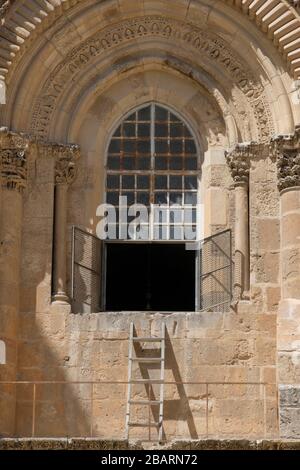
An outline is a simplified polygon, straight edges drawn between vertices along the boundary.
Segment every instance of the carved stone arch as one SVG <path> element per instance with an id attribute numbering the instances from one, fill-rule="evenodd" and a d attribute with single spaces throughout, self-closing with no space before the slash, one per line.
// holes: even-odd
<path id="1" fill-rule="evenodd" d="M 235 15 L 239 12 L 254 23 L 277 47 L 295 78 L 299 78 L 300 74 L 299 55 L 297 51 L 297 30 L 300 24 L 300 20 L 297 3 L 292 0 L 270 0 L 263 5 L 255 0 L 246 1 L 238 0 L 223 0 L 219 2 L 200 1 L 192 3 L 176 1 L 173 9 L 180 17 L 195 16 L 204 22 L 210 22 L 210 16 L 214 17 L 216 12 L 230 12 Z M 73 11 L 77 12 L 91 6 L 95 3 L 91 0 L 61 0 L 38 3 L 30 3 L 30 8 L 26 8 L 29 0 L 13 0 L 5 2 L 0 12 L 4 40 L 0 48 L 0 72 L 4 79 L 35 38 L 54 24 L 59 24 L 62 19 L 66 18 L 65 14 Z M 119 10 L 124 14 L 127 9 L 115 2 L 103 2 L 112 16 Z M 147 8 L 143 1 L 136 0 L 136 9 L 148 13 Z M 76 32 L 76 25 L 67 17 L 69 34 Z M 64 41 L 64 32 L 58 32 L 57 37 Z M 144 34 L 143 26 L 139 26 L 140 36 Z M 165 36 L 169 34 L 170 28 L 166 25 Z M 293 28 L 284 29 L 292 21 Z M 127 28 L 127 35 L 131 36 L 131 29 Z M 15 30 L 15 34 L 10 33 Z"/>
<path id="2" fill-rule="evenodd" d="M 228 140 L 226 126 L 221 110 L 217 107 L 214 98 L 200 90 L 197 84 L 169 68 L 154 67 L 152 63 L 147 67 L 136 67 L 123 74 L 118 81 L 112 83 L 94 95 L 90 95 L 87 100 L 83 100 L 77 108 L 73 119 L 69 124 L 68 137 L 70 141 L 80 137 L 80 131 L 85 121 L 95 121 L 89 125 L 99 128 L 96 147 L 105 147 L 105 143 L 119 118 L 129 112 L 129 110 L 149 102 L 156 102 L 169 108 L 182 115 L 197 136 L 203 152 L 212 145 L 228 146 Z M 212 143 L 212 132 L 218 128 L 221 141 Z M 177 89 L 182 86 L 182 96 L 176 92 L 172 94 L 163 82 Z M 136 94 L 129 92 L 133 83 L 137 83 L 137 90 Z M 142 82 L 145 78 L 148 87 L 144 87 Z M 218 135 L 216 131 L 214 138 L 217 139 Z M 139 82 L 142 84 L 139 92 Z M 160 82 L 156 79 L 159 77 Z"/>
<path id="3" fill-rule="evenodd" d="M 168 41 L 176 41 L 182 48 L 186 48 L 201 61 L 201 57 L 207 63 L 212 63 L 215 68 L 219 69 L 223 79 L 232 82 L 231 88 L 239 90 L 247 101 L 257 124 L 257 133 L 256 140 L 267 141 L 274 133 L 274 127 L 270 110 L 263 86 L 255 77 L 242 59 L 237 56 L 223 39 L 209 32 L 196 28 L 192 25 L 163 17 L 154 16 L 134 18 L 99 32 L 79 46 L 73 49 L 61 63 L 57 65 L 43 85 L 42 89 L 34 104 L 30 131 L 36 134 L 41 138 L 46 138 L 46 133 L 51 120 L 53 111 L 58 105 L 65 88 L 76 81 L 80 74 L 85 73 L 89 65 L 95 64 L 97 58 L 103 58 L 107 52 L 111 53 L 114 48 L 119 47 L 122 42 L 129 46 L 132 41 L 139 40 L 139 48 L 142 41 L 139 36 L 139 29 L 142 24 L 145 30 L 143 39 L 150 41 L 159 39 L 165 48 Z M 115 44 L 113 37 L 117 30 L 119 39 Z M 129 38 L 126 32 L 130 26 L 132 33 Z M 167 39 L 165 32 L 166 26 L 170 27 Z"/>
<path id="4" fill-rule="evenodd" d="M 132 57 L 128 62 L 124 61 L 121 70 L 116 71 L 110 75 L 105 74 L 102 81 L 98 76 L 86 77 L 87 82 L 81 82 L 81 87 L 86 91 L 79 96 L 75 88 L 72 94 L 66 93 L 65 99 L 62 100 L 63 114 L 59 109 L 54 113 L 53 124 L 50 130 L 50 140 L 61 139 L 65 136 L 71 141 L 75 140 L 80 120 L 76 116 L 82 116 L 90 112 L 89 108 L 97 98 L 104 95 L 114 85 L 125 79 L 136 80 L 134 77 L 142 72 L 154 71 L 155 70 L 170 74 L 170 83 L 172 83 L 172 75 L 180 76 L 183 80 L 183 83 L 194 82 L 199 97 L 198 104 L 203 100 L 203 106 L 199 108 L 200 115 L 209 106 L 217 118 L 224 123 L 224 131 L 227 126 L 226 135 L 228 139 L 228 145 L 231 146 L 238 142 L 241 137 L 237 129 L 236 121 L 238 117 L 228 105 L 225 96 L 217 86 L 217 83 L 213 82 L 209 76 L 204 79 L 203 74 L 198 76 L 194 69 L 194 77 L 187 76 L 184 63 L 176 59 L 176 64 L 169 60 L 167 66 L 162 57 L 155 56 L 145 59 Z M 141 103 L 143 102 L 146 91 L 141 85 Z M 70 119 L 66 120 L 66 113 L 69 113 Z M 201 122 L 198 121 L 197 127 L 201 128 Z M 205 136 L 205 126 L 202 133 Z M 180 108 L 184 106 L 182 102 Z"/>

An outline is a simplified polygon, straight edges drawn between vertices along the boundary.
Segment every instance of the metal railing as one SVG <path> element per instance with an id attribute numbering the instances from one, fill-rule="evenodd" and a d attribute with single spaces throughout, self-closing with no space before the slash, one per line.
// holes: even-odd
<path id="1" fill-rule="evenodd" d="M 225 312 L 229 311 L 233 296 L 233 276 L 232 271 L 233 267 L 232 254 L 232 235 L 231 230 L 225 230 L 209 237 L 205 238 L 202 244 L 200 252 L 200 309 L 204 311 Z"/>
<path id="2" fill-rule="evenodd" d="M 75 310 L 83 312 L 96 312 L 100 311 L 100 299 L 101 277 L 101 240 L 94 235 L 87 232 L 78 227 L 72 226 L 72 273 L 71 296 Z"/>
<path id="3" fill-rule="evenodd" d="M 125 435 L 125 414 L 127 381 L 0 381 L 0 400 L 6 400 L 9 407 L 8 396 L 4 389 L 10 386 L 10 394 L 15 396 L 17 406 L 16 422 L 20 421 L 19 430 L 17 425 L 15 433 L 12 437 L 87 437 L 111 439 L 123 439 Z M 239 437 L 264 438 L 276 435 L 274 422 L 268 424 L 268 408 L 271 404 L 276 389 L 276 385 L 259 382 L 187 382 L 165 381 L 165 408 L 163 440 L 167 441 L 173 438 L 195 439 L 202 438 L 235 438 Z M 186 432 L 178 431 L 175 421 L 186 422 Z M 8 436 L 4 422 L 0 418 L 0 436 Z M 138 434 L 133 438 L 144 440 L 156 440 Z M 149 418 L 156 412 L 149 407 Z M 105 387 L 109 387 L 109 392 L 104 393 Z M 179 417 L 177 410 L 181 408 L 182 412 Z M 267 387 L 271 387 L 271 393 L 267 393 Z M 174 400 L 175 390 L 179 398 Z M 65 392 L 58 397 L 63 387 Z M 157 380 L 157 387 L 161 382 Z M 199 398 L 194 398 L 197 393 Z M 117 400 L 118 406 L 114 406 Z M 115 427 L 116 431 L 111 431 Z"/>

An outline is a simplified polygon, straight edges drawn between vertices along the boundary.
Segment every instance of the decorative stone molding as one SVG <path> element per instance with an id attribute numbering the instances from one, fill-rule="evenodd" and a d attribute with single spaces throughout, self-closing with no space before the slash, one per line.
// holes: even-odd
<path id="1" fill-rule="evenodd" d="M 50 156 L 55 159 L 55 184 L 71 184 L 75 178 L 76 174 L 76 161 L 80 156 L 80 151 L 79 146 L 72 144 L 67 145 L 42 141 L 35 136 L 28 134 L 12 132 L 5 128 L 0 128 L 0 165 L 2 181 L 2 186 L 11 189 L 16 189 L 21 190 L 26 188 L 28 156 L 37 153 L 46 157 Z"/>
<path id="2" fill-rule="evenodd" d="M 249 181 L 250 167 L 251 163 L 251 159 L 256 157 L 260 155 L 263 150 L 263 146 L 258 144 L 254 142 L 246 143 L 239 144 L 230 152 L 225 153 L 226 160 L 228 165 L 235 185 L 239 185 L 244 184 L 248 185 Z"/>
<path id="3" fill-rule="evenodd" d="M 275 153 L 277 160 L 278 182 L 278 187 L 279 191 L 294 187 L 300 187 L 300 128 L 297 127 L 294 134 L 288 135 L 281 135 L 274 138 L 271 145 Z"/>
<path id="4" fill-rule="evenodd" d="M 76 176 L 76 161 L 79 157 L 79 147 L 74 145 L 67 146 L 60 145 L 54 146 L 53 151 L 56 159 L 55 168 L 55 185 L 61 185 L 65 184 L 67 185 L 72 184 Z"/>
<path id="5" fill-rule="evenodd" d="M 0 157 L 1 183 L 2 187 L 8 189 L 15 189 L 21 192 L 26 187 L 27 181 L 27 161 L 28 141 L 23 134 L 14 133 L 5 128 L 0 128 Z"/>
<path id="6" fill-rule="evenodd" d="M 226 41 L 215 34 L 199 28 L 189 23 L 154 15 L 152 16 L 133 18 L 103 29 L 70 51 L 61 63 L 59 63 L 47 78 L 35 103 L 33 109 L 30 127 L 32 133 L 42 139 L 46 139 L 50 126 L 50 122 L 62 96 L 68 86 L 76 81 L 76 77 L 80 75 L 86 67 L 90 66 L 98 57 L 102 57 L 116 47 L 146 38 L 174 41 L 216 63 L 221 67 L 230 79 L 244 94 L 252 109 L 257 125 L 257 139 L 261 142 L 269 141 L 274 132 L 273 122 L 267 98 L 261 83 L 256 79 L 247 65 L 232 49 Z"/>
<path id="7" fill-rule="evenodd" d="M 0 54 L 2 61 L 0 68 L 0 75 L 5 76 L 14 68 L 33 40 L 43 31 L 58 23 L 67 10 L 80 7 L 84 8 L 89 0 L 59 0 L 44 2 L 30 2 L 30 9 L 26 4 L 28 0 L 6 0 L 1 7 L 0 14 L 2 25 L 2 34 L 5 40 L 0 47 Z M 285 40 L 285 46 L 280 51 L 284 56 L 296 78 L 300 77 L 300 71 L 299 62 L 295 59 L 299 58 L 298 43 L 294 37 L 300 24 L 299 13 L 299 0 L 271 0 L 264 2 L 253 0 L 224 0 L 214 3 L 225 3 L 253 21 L 260 30 L 279 48 L 280 46 L 279 39 Z M 14 51 L 13 56 L 7 52 Z M 68 27 L 71 21 L 67 21 Z"/>
<path id="8" fill-rule="evenodd" d="M 2 187 L 8 189 L 15 189 L 21 191 L 26 187 L 27 179 L 27 169 L 26 154 L 26 150 L 16 149 L 0 149 L 1 161 L 1 179 Z"/>

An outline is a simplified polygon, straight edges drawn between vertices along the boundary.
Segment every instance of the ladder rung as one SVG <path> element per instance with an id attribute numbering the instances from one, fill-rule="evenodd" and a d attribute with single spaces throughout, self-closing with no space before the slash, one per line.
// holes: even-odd
<path id="1" fill-rule="evenodd" d="M 159 427 L 161 426 L 161 422 L 130 422 L 129 421 L 128 426 L 135 427 Z"/>
<path id="2" fill-rule="evenodd" d="M 149 358 L 135 357 L 130 359 L 135 362 L 148 363 L 162 362 L 165 359 L 159 358 Z"/>
<path id="3" fill-rule="evenodd" d="M 129 381 L 132 384 L 147 383 L 157 384 L 161 384 L 165 381 L 158 379 L 133 379 Z"/>
<path id="4" fill-rule="evenodd" d="M 132 341 L 137 342 L 160 342 L 164 340 L 164 338 L 160 337 L 134 337 L 133 336 Z"/>
<path id="5" fill-rule="evenodd" d="M 130 400 L 130 404 L 137 405 L 150 405 L 148 406 L 155 405 L 159 405 L 164 402 L 158 400 Z"/>

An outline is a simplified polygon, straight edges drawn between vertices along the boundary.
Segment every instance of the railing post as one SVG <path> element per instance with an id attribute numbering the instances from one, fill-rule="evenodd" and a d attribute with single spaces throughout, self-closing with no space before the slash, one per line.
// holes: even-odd
<path id="1" fill-rule="evenodd" d="M 209 385 L 210 384 L 206 383 L 206 436 L 208 439 L 208 434 L 209 430 L 208 425 L 208 418 L 209 408 L 208 393 Z"/>
<path id="2" fill-rule="evenodd" d="M 36 410 L 36 385 L 37 384 L 33 383 L 33 400 L 32 417 L 32 436 L 34 439 L 35 435 L 35 428 Z"/>
<path id="3" fill-rule="evenodd" d="M 93 435 L 93 399 L 94 389 L 94 385 L 95 384 L 91 383 L 91 397 L 90 395 L 91 401 L 91 415 L 90 432 L 90 436 L 92 439 Z"/>

